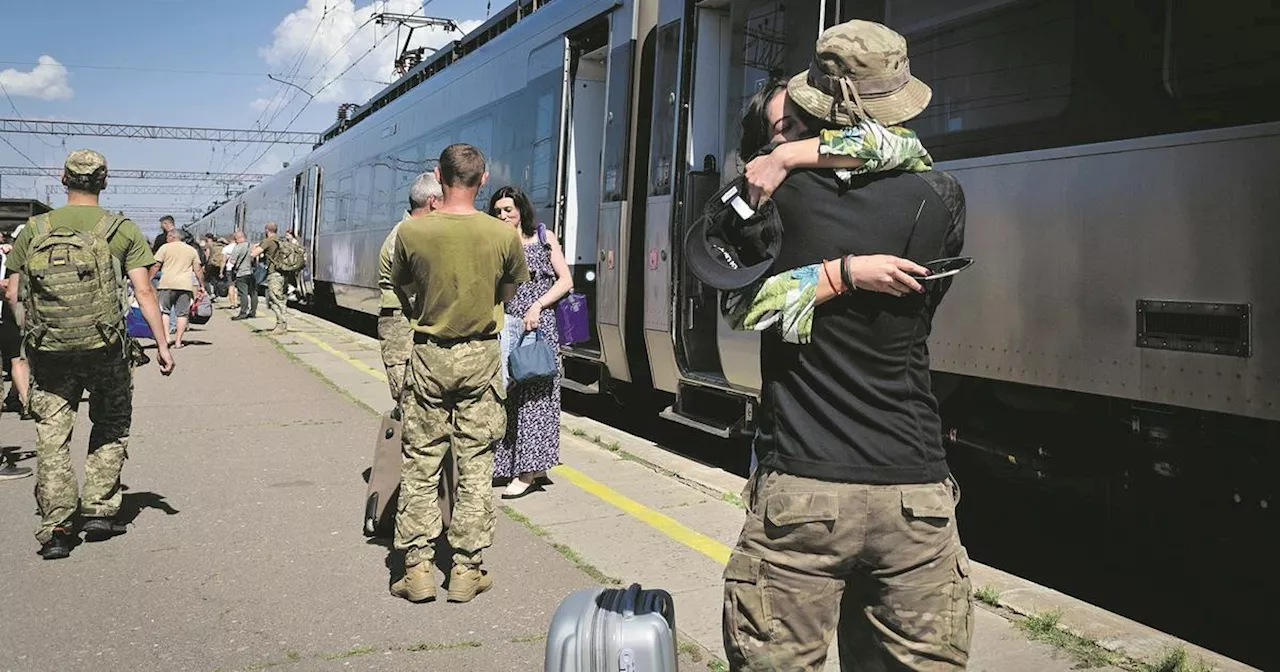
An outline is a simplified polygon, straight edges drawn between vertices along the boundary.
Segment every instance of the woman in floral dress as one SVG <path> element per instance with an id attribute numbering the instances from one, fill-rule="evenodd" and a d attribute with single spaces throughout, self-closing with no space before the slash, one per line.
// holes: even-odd
<path id="1" fill-rule="evenodd" d="M 508 324 L 504 332 L 504 353 L 508 353 L 525 338 L 533 339 L 535 329 L 543 340 L 557 350 L 559 341 L 554 305 L 572 289 L 572 279 L 560 245 L 553 232 L 546 230 L 541 241 L 533 208 L 527 196 L 516 187 L 509 186 L 495 191 L 490 202 L 490 214 L 516 227 L 521 235 L 531 280 L 520 285 L 515 295 L 505 306 Z M 560 373 L 553 380 L 513 385 L 508 390 L 507 408 L 508 418 L 506 435 L 495 448 L 494 479 L 511 480 L 501 497 L 509 499 L 523 496 L 541 488 L 546 476 L 546 470 L 558 464 L 560 437 Z"/>

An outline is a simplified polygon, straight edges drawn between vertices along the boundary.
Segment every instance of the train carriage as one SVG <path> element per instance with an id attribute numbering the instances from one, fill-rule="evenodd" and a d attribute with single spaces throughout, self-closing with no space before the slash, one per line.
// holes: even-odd
<path id="1" fill-rule="evenodd" d="M 820 30 L 853 17 L 881 21 L 907 36 L 913 72 L 934 89 L 930 107 L 911 123 L 942 168 L 959 177 L 968 200 L 967 252 L 979 262 L 958 279 L 933 324 L 932 363 L 952 443 L 1013 453 L 1034 434 L 1078 441 L 1083 426 L 1100 447 L 1117 437 L 1152 451 L 1275 445 L 1280 431 L 1280 309 L 1268 296 L 1270 256 L 1280 247 L 1280 234 L 1270 221 L 1280 198 L 1270 179 L 1280 152 L 1280 102 L 1268 93 L 1280 77 L 1280 9 L 1262 0 L 1239 2 L 1229 12 L 1201 0 L 620 0 L 528 0 L 516 3 L 415 68 L 329 129 L 313 153 L 192 225 L 224 236 L 237 227 L 256 234 L 267 219 L 280 222 L 300 236 L 311 260 L 302 284 L 310 300 L 376 314 L 376 250 L 406 207 L 407 186 L 451 142 L 475 143 L 490 159 L 491 187 L 516 183 L 532 196 L 540 218 L 561 237 L 577 289 L 589 297 L 593 339 L 564 349 L 567 387 L 580 393 L 650 390 L 671 400 L 662 417 L 726 437 L 750 431 L 759 383 L 758 336 L 729 330 L 716 311 L 717 296 L 682 269 L 678 242 L 706 196 L 739 170 L 735 153 L 742 104 L 769 77 L 806 69 Z M 1271 454 L 1252 450 L 1250 460 L 1275 461 Z"/>

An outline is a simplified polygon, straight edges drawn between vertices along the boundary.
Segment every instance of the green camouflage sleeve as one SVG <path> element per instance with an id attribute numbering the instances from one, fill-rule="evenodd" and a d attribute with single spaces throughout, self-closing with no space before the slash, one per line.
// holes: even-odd
<path id="1" fill-rule="evenodd" d="M 761 331 L 776 329 L 785 342 L 801 344 L 810 342 L 818 281 L 821 264 L 813 264 L 774 275 L 745 288 L 723 293 L 720 308 L 733 329 Z M 914 132 L 902 127 L 886 127 L 865 120 L 856 126 L 835 130 L 825 130 L 820 133 L 820 154 L 850 156 L 863 159 L 863 165 L 857 168 L 836 170 L 837 176 L 846 182 L 855 175 L 892 170 L 919 172 L 931 170 L 932 160 Z"/>

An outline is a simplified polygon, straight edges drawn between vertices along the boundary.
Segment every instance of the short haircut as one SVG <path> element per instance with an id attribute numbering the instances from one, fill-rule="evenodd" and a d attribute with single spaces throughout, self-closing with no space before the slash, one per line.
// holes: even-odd
<path id="1" fill-rule="evenodd" d="M 490 215 L 496 217 L 496 205 L 500 199 L 511 198 L 520 216 L 520 227 L 524 236 L 533 236 L 537 230 L 536 213 L 527 195 L 516 186 L 505 186 L 495 192 L 491 197 L 488 211 Z"/>
<path id="2" fill-rule="evenodd" d="M 265 226 L 266 230 L 272 233 L 278 233 L 278 227 L 277 223 L 273 221 L 268 221 Z"/>
<path id="3" fill-rule="evenodd" d="M 96 170 L 91 174 L 87 175 L 74 173 L 69 171 L 64 171 L 64 178 L 66 187 L 71 190 L 94 194 L 99 194 L 105 187 L 107 172 L 105 166 Z"/>
<path id="4" fill-rule="evenodd" d="M 170 215 L 164 215 L 159 220 L 161 223 L 168 222 L 171 224 L 176 224 L 174 217 Z"/>
<path id="5" fill-rule="evenodd" d="M 410 209 L 415 210 L 426 206 L 430 198 L 434 197 L 438 200 L 443 197 L 443 191 L 440 183 L 435 176 L 433 171 L 427 171 L 418 175 L 410 189 L 409 197 Z"/>
<path id="6" fill-rule="evenodd" d="M 442 182 L 446 185 L 452 187 L 479 187 L 486 168 L 484 156 L 480 150 L 473 146 L 465 143 L 456 143 L 444 149 L 439 160 Z"/>
<path id="7" fill-rule="evenodd" d="M 166 237 L 169 240 L 175 242 L 181 240 L 181 235 L 176 228 L 167 232 Z"/>

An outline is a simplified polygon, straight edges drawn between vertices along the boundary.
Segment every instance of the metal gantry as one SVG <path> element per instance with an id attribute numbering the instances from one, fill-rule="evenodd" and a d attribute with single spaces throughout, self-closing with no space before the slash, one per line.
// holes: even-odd
<path id="1" fill-rule="evenodd" d="M 66 136 L 71 135 L 157 139 L 188 140 L 226 142 L 303 144 L 314 145 L 320 141 L 318 133 L 282 130 L 230 129 L 194 127 L 36 120 L 0 118 L 0 132 L 55 135 Z"/>
<path id="2" fill-rule="evenodd" d="M 270 176 L 266 174 L 248 173 L 150 170 L 112 168 L 108 166 L 108 179 L 144 179 L 217 182 L 222 183 L 232 183 L 255 182 Z M 0 175 L 34 177 L 43 177 L 60 178 L 63 173 L 63 167 L 0 166 Z"/>

